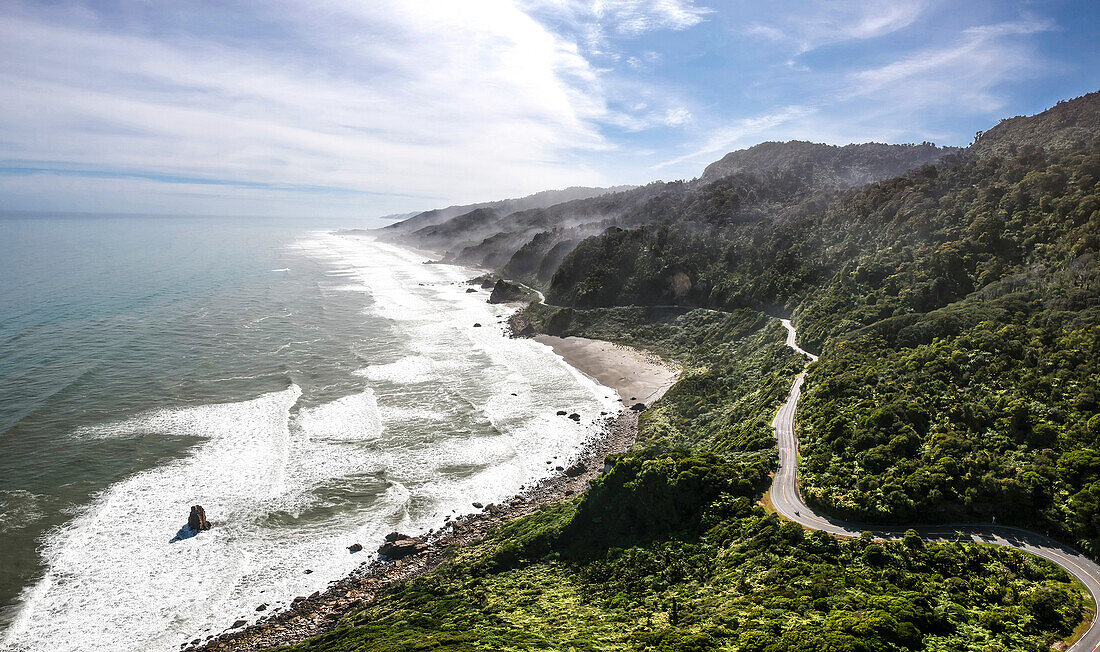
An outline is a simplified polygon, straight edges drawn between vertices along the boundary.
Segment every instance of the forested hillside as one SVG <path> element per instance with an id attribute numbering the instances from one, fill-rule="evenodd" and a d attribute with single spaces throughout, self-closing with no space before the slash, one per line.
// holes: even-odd
<path id="1" fill-rule="evenodd" d="M 700 221 L 705 226 L 720 223 L 745 223 L 803 214 L 808 207 L 828 205 L 844 189 L 874 180 L 889 178 L 919 165 L 931 163 L 956 150 L 930 145 L 887 145 L 873 143 L 840 147 L 796 141 L 785 143 L 767 143 L 731 154 L 708 167 L 701 178 L 690 182 L 656 182 L 642 187 L 566 201 L 549 206 L 521 207 L 505 202 L 473 206 L 467 211 L 452 209 L 430 211 L 384 229 L 380 234 L 442 253 L 445 260 L 499 268 L 506 276 L 538 286 L 545 286 L 566 255 L 582 241 L 612 228 L 636 228 L 670 222 L 681 223 Z"/>
<path id="2" fill-rule="evenodd" d="M 614 230 L 582 243 L 560 266 L 547 293 L 553 301 L 583 306 L 680 303 L 728 309 L 750 307 L 794 315 L 805 346 L 822 350 L 821 361 L 811 373 L 800 415 L 806 497 L 838 515 L 875 521 L 969 519 L 1019 523 L 1046 530 L 1095 553 L 1100 552 L 1100 416 L 1096 398 L 1100 353 L 1100 275 L 1096 262 L 1100 236 L 1100 140 L 1064 142 L 1047 153 L 1042 138 L 1093 129 L 1100 101 L 1095 93 L 1011 125 L 1013 139 L 1024 133 L 1037 142 L 1014 142 L 1012 156 L 987 155 L 984 148 L 950 156 L 902 176 L 853 190 L 829 207 L 803 206 L 803 215 L 745 225 L 722 221 L 707 229 L 698 217 L 630 230 Z M 992 129 L 991 139 L 1009 140 Z"/>
<path id="3" fill-rule="evenodd" d="M 792 316 L 805 346 L 822 354 L 810 368 L 798 414 L 803 493 L 810 502 L 838 516 L 875 522 L 992 521 L 1027 525 L 1100 555 L 1100 278 L 1096 258 L 1100 242 L 1100 95 L 1093 94 L 993 128 L 966 151 L 941 152 L 914 146 L 928 160 L 901 174 L 860 184 L 859 166 L 889 150 L 771 144 L 729 155 L 692 183 L 662 184 L 513 215 L 479 211 L 420 237 L 457 238 L 463 233 L 490 234 L 467 250 L 500 262 L 490 243 L 519 243 L 512 225 L 533 236 L 498 268 L 546 286 L 550 305 L 533 304 L 512 319 L 515 330 L 601 338 L 651 349 L 684 365 L 682 379 L 640 419 L 638 443 L 579 497 L 508 524 L 431 575 L 399 586 L 304 649 L 877 651 L 882 650 L 1048 650 L 1088 614 L 1081 593 L 1060 569 L 1015 551 L 970 544 L 925 542 L 912 531 L 899 543 L 836 539 L 783 522 L 764 507 L 777 452 L 770 422 L 804 361 L 783 344 L 784 332 L 772 315 Z M 812 153 L 814 161 L 800 165 L 796 153 Z"/>

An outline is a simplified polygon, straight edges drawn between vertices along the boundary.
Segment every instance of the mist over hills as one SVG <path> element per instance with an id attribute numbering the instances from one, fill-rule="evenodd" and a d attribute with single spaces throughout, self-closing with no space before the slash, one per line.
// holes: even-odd
<path id="1" fill-rule="evenodd" d="M 753 222 L 764 219 L 779 219 L 802 206 L 822 204 L 844 189 L 875 180 L 888 178 L 959 150 L 926 144 L 916 145 L 888 145 L 873 143 L 840 147 L 796 141 L 785 143 L 766 143 L 729 154 L 707 167 L 700 178 L 687 182 L 656 182 L 637 188 L 577 189 L 550 191 L 519 200 L 509 200 L 425 212 L 385 228 L 384 234 L 423 248 L 444 252 L 444 259 L 495 268 L 512 277 L 537 286 L 546 286 L 560 263 L 583 240 L 612 228 L 631 228 L 668 222 L 724 224 Z"/>

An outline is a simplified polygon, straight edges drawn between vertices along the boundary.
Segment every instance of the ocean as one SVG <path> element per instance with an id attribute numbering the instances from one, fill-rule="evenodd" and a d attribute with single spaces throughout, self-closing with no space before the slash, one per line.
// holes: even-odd
<path id="1" fill-rule="evenodd" d="M 279 606 L 320 589 L 370 558 L 387 532 L 420 533 L 442 525 L 446 516 L 474 511 L 470 503 L 498 501 L 548 473 L 547 460 L 567 461 L 595 431 L 598 414 L 619 407 L 612 392 L 571 368 L 545 345 L 506 336 L 507 306 L 487 304 L 487 291 L 466 292 L 479 270 L 425 262 L 425 254 L 333 229 L 351 224 L 244 218 L 79 216 L 0 217 L 0 648 L 15 650 L 176 650 L 181 643 L 220 632 L 242 617 L 254 622 L 259 603 Z M 202 504 L 214 528 L 202 534 L 172 542 L 194 504 Z M 583 415 L 579 423 L 555 415 L 560 408 Z M 346 549 L 356 542 L 365 548 L 355 555 Z"/>

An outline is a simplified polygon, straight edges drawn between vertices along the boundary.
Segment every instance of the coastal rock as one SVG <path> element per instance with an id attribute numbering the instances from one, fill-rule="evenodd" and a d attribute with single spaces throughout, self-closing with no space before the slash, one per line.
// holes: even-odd
<path id="1" fill-rule="evenodd" d="M 564 471 L 564 467 L 560 466 L 555 466 L 555 470 L 558 471 Z"/>
<path id="2" fill-rule="evenodd" d="M 266 603 L 264 603 L 257 606 L 256 611 L 258 612 L 266 611 L 269 605 Z"/>
<path id="3" fill-rule="evenodd" d="M 356 543 L 346 548 L 352 553 L 358 552 L 362 550 L 363 546 L 358 543 Z"/>
<path id="4" fill-rule="evenodd" d="M 477 509 L 481 509 L 485 506 L 482 503 L 478 502 L 474 502 L 473 501 L 472 506 Z"/>
<path id="5" fill-rule="evenodd" d="M 417 554 L 428 548 L 427 544 L 418 539 L 409 538 L 392 541 L 388 541 L 378 548 L 378 553 L 391 560 L 398 560 L 413 555 Z"/>
<path id="6" fill-rule="evenodd" d="M 569 420 L 570 419 L 579 422 L 581 417 L 578 413 L 572 413 L 568 415 Z"/>
<path id="7" fill-rule="evenodd" d="M 586 472 L 588 467 L 582 462 L 578 462 L 568 467 L 564 472 L 566 476 L 572 477 L 576 477 Z"/>
<path id="8" fill-rule="evenodd" d="M 466 293 L 475 293 L 478 291 L 474 288 L 467 288 L 466 291 Z"/>
<path id="9" fill-rule="evenodd" d="M 231 628 L 237 628 L 242 627 L 247 624 L 247 620 L 242 619 L 234 622 Z"/>
<path id="10" fill-rule="evenodd" d="M 196 532 L 205 531 L 212 528 L 206 517 L 204 509 L 200 505 L 195 505 L 190 507 L 190 512 L 187 525 L 189 529 Z"/>
<path id="11" fill-rule="evenodd" d="M 567 411 L 563 410 L 558 410 L 556 414 L 559 416 L 565 416 L 568 414 Z"/>
<path id="12" fill-rule="evenodd" d="M 477 328 L 482 327 L 482 324 L 480 323 L 474 323 L 473 327 Z"/>
<path id="13" fill-rule="evenodd" d="M 385 536 L 385 542 L 392 542 L 400 540 L 409 539 L 413 538 L 406 535 L 395 531 L 390 533 Z"/>
<path id="14" fill-rule="evenodd" d="M 643 411 L 647 409 L 645 404 L 639 402 L 632 405 L 630 409 L 634 411 L 639 412 Z"/>
<path id="15" fill-rule="evenodd" d="M 493 304 L 523 301 L 527 299 L 527 292 L 522 286 L 501 279 L 497 281 L 493 289 L 488 302 Z"/>

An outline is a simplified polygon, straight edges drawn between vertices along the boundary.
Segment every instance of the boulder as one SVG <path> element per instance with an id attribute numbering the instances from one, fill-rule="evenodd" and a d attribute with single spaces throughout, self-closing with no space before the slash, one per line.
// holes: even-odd
<path id="1" fill-rule="evenodd" d="M 195 505 L 190 507 L 190 512 L 187 525 L 189 529 L 196 532 L 205 531 L 212 528 L 206 517 L 204 509 L 200 505 Z"/>
<path id="2" fill-rule="evenodd" d="M 413 538 L 406 535 L 395 531 L 390 533 L 385 536 L 385 542 L 392 542 L 400 540 Z"/>
<path id="3" fill-rule="evenodd" d="M 558 410 L 556 414 L 559 416 L 565 416 L 568 414 L 567 411 L 563 410 Z"/>
<path id="4" fill-rule="evenodd" d="M 474 288 L 467 288 L 466 291 L 466 293 L 475 293 L 478 291 Z"/>
<path id="5" fill-rule="evenodd" d="M 570 419 L 579 422 L 581 417 L 578 413 L 572 413 L 568 415 L 569 420 Z"/>
<path id="6" fill-rule="evenodd" d="M 480 323 L 474 323 L 473 327 L 478 328 L 482 327 L 482 324 Z"/>
<path id="7" fill-rule="evenodd" d="M 647 409 L 644 403 L 639 402 L 632 405 L 630 409 L 634 411 L 639 412 L 643 411 Z"/>
<path id="8" fill-rule="evenodd" d="M 378 553 L 391 560 L 396 560 L 420 553 L 429 546 L 419 539 L 409 538 L 392 541 L 388 541 L 378 548 Z"/>
<path id="9" fill-rule="evenodd" d="M 472 506 L 477 509 L 481 509 L 485 506 L 482 503 L 478 502 L 474 502 L 473 501 Z"/>
<path id="10" fill-rule="evenodd" d="M 564 474 L 570 477 L 576 477 L 583 474 L 587 471 L 586 465 L 582 462 L 578 462 L 565 469 Z"/>
<path id="11" fill-rule="evenodd" d="M 268 606 L 269 606 L 267 603 L 263 603 L 256 607 L 255 611 L 260 612 L 267 610 Z"/>
<path id="12" fill-rule="evenodd" d="M 346 548 L 352 553 L 358 552 L 362 550 L 363 546 L 358 543 L 356 543 Z"/>
<path id="13" fill-rule="evenodd" d="M 247 624 L 247 620 L 241 619 L 240 620 L 236 620 L 231 627 L 232 628 L 238 628 L 243 626 Z"/>

